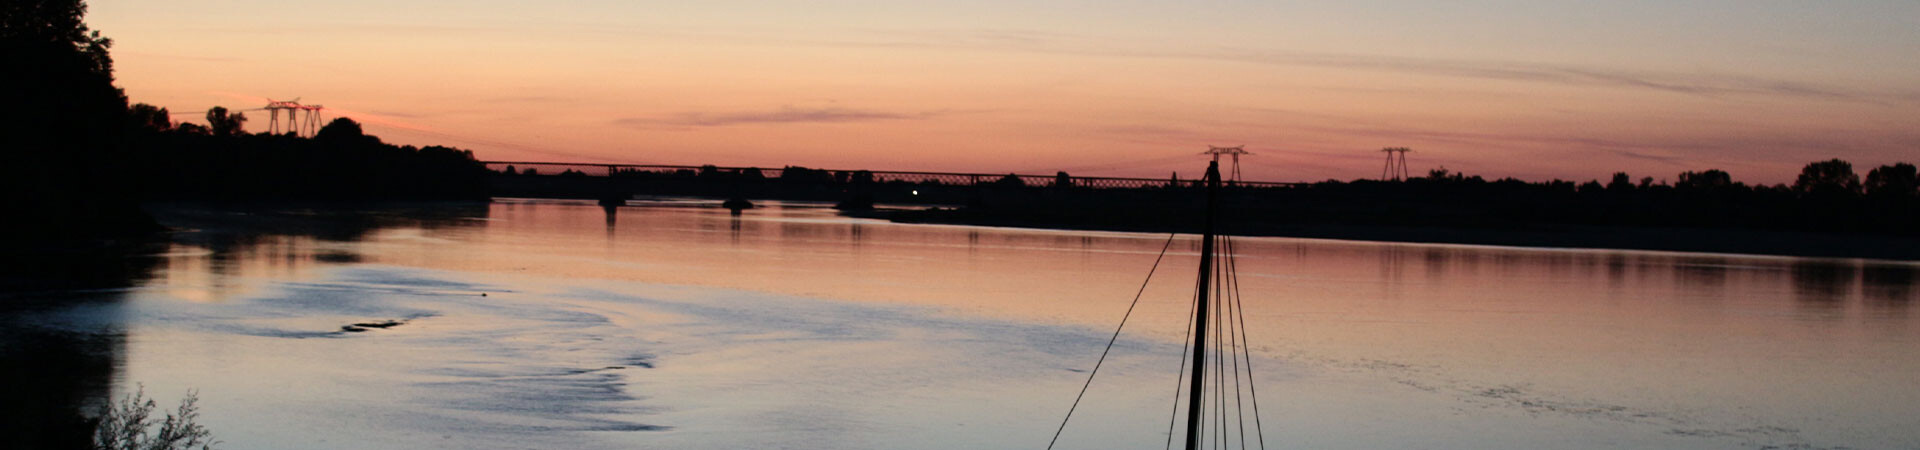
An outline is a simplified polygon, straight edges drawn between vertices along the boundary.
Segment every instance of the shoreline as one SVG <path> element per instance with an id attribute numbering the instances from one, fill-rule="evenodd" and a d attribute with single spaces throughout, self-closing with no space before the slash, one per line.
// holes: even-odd
<path id="1" fill-rule="evenodd" d="M 1906 263 L 1920 262 L 1920 237 L 1725 228 L 1687 228 L 1602 225 L 1526 224 L 1478 226 L 1426 226 L 1320 223 L 1276 223 L 1272 221 L 1251 220 L 1223 225 L 1222 233 L 1253 237 L 1277 237 L 1399 243 L 1474 245 L 1550 249 L 1658 251 L 1738 255 L 1879 260 Z M 1124 217 L 1096 219 L 1089 215 L 1026 215 L 913 205 L 913 209 L 886 208 L 861 211 L 840 211 L 844 216 L 913 224 L 934 224 L 1064 230 L 1160 233 L 1199 233 L 1198 224 L 1163 220 L 1129 220 Z M 497 202 L 505 197 L 483 202 L 450 201 L 241 203 L 155 202 L 144 205 L 166 211 L 155 216 L 167 216 L 174 221 L 200 219 L 187 211 L 271 209 L 288 208 L 328 211 L 363 209 L 415 209 L 427 205 L 465 205 L 469 207 Z M 166 230 L 130 239 L 61 240 L 56 243 L 11 242 L 1 246 L 11 251 L 38 254 L 80 251 L 152 241 L 181 230 Z M 275 225 L 269 217 L 224 217 L 263 226 Z M 419 218 L 391 217 L 399 221 Z"/>
<path id="2" fill-rule="evenodd" d="M 1875 260 L 1906 263 L 1920 262 L 1920 238 L 1893 236 L 1791 231 L 1540 224 L 1507 228 L 1478 228 L 1431 226 L 1394 226 L 1390 225 L 1241 223 L 1232 225 L 1226 233 L 1254 237 L 1281 237 L 1399 243 L 1477 245 L 1553 249 L 1658 251 L 1738 255 Z M 969 213 L 963 210 L 941 209 L 933 210 L 881 210 L 844 212 L 847 216 L 911 223 L 1096 231 L 1197 233 L 1199 227 L 1168 223 L 1124 223 L 1081 221 L 1071 223 Z"/>

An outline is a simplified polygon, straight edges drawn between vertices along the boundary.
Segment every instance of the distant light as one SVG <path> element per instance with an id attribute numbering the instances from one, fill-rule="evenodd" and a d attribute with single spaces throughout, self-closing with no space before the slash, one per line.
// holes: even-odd
<path id="1" fill-rule="evenodd" d="M 915 195 L 915 196 L 919 195 L 918 191 L 916 190 L 912 190 L 911 193 L 911 195 Z"/>

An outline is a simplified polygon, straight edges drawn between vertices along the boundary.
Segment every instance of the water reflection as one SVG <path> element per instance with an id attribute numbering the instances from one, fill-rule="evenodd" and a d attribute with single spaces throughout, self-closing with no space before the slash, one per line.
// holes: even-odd
<path id="1" fill-rule="evenodd" d="M 1240 238 L 1238 264 L 1256 350 L 1288 361 L 1289 376 L 1311 377 L 1317 363 L 1344 374 L 1384 371 L 1417 396 L 1461 390 L 1475 409 L 1489 409 L 1485 387 L 1515 385 L 1596 405 L 1679 405 L 1692 410 L 1793 411 L 1793 400 L 1818 397 L 1846 423 L 1870 422 L 1920 403 L 1909 387 L 1869 376 L 1912 373 L 1914 334 L 1902 328 L 1920 280 L 1914 265 L 1644 252 L 1576 251 L 1255 238 Z M 776 203 L 724 217 L 718 208 L 667 205 L 598 209 L 592 202 L 507 202 L 394 211 L 186 212 L 163 220 L 193 230 L 162 249 L 157 277 L 118 283 L 240 316 L 258 284 L 339 283 L 328 272 L 424 272 L 468 274 L 505 287 L 477 307 L 514 299 L 529 312 L 567 318 L 588 309 L 572 303 L 576 286 L 613 291 L 644 285 L 735 289 L 893 307 L 913 304 L 941 314 L 1100 330 L 1110 327 L 1166 239 L 1165 235 L 905 225 L 850 219 L 822 207 Z M 6 353 L 7 382 L 100 399 L 126 338 L 68 333 L 48 339 L 7 327 L 4 350 L 33 347 L 86 356 L 70 361 L 34 359 L 45 355 Z M 1180 235 L 1127 328 L 1128 338 L 1172 342 L 1181 339 L 1199 241 Z M 965 360 L 1009 385 L 1071 377 L 1072 347 L 1037 341 L 1023 351 L 1041 361 L 1030 380 L 1000 373 L 995 357 Z M 782 329 L 729 330 L 724 323 L 656 324 L 651 314 L 621 317 L 647 334 L 688 326 L 714 335 L 785 336 Z M 876 356 L 861 362 L 937 384 L 942 366 Z M 723 379 L 732 371 L 763 373 L 729 351 L 754 352 L 754 343 L 706 351 Z M 777 371 L 810 391 L 847 384 L 798 364 Z M 808 315 L 865 327 L 866 316 L 840 314 L 861 309 L 810 310 L 809 301 L 788 298 L 777 303 Z M 1807 315 L 1840 317 L 1845 305 L 1865 301 L 1874 321 L 1798 321 Z M 881 335 L 939 337 L 930 346 L 956 345 L 944 332 L 915 332 L 917 317 Z M 553 280 L 570 293 L 548 297 L 520 281 Z M 1431 404 L 1395 399 L 1365 414 L 1426 408 Z M 837 405 L 850 420 L 875 421 L 860 401 Z M 568 328 L 563 345 L 616 338 Z M 274 348 L 234 346 L 222 357 L 240 360 Z M 1845 392 L 1825 392 L 1817 379 L 1847 380 Z M 929 349 L 893 341 L 878 339 L 906 355 Z M 654 379 L 651 388 L 672 389 L 691 379 Z M 790 342 L 797 361 L 816 346 Z M 699 352 L 674 350 L 669 358 L 698 358 Z M 714 369 L 675 359 L 676 369 Z M 643 295 L 620 307 L 644 308 Z M 850 340 L 836 324 L 833 342 Z M 56 367 L 43 372 L 22 372 L 18 367 Z M 1431 409 L 1453 415 L 1450 403 Z"/>
<path id="2" fill-rule="evenodd" d="M 106 249 L 63 250 L 46 253 L 8 253 L 0 261 L 0 353 L 0 415 L 0 435 L 17 448 L 88 448 L 92 424 L 84 416 L 110 398 L 118 369 L 126 357 L 127 324 L 118 318 L 132 287 L 151 285 L 177 293 L 182 298 L 211 302 L 245 293 L 235 280 L 249 276 L 286 277 L 314 264 L 353 264 L 366 262 L 364 255 L 336 243 L 360 242 L 383 230 L 404 228 L 422 232 L 479 225 L 488 212 L 487 204 L 465 204 L 346 211 L 299 209 L 252 211 L 158 208 L 155 215 L 179 231 L 153 241 Z"/>
<path id="3" fill-rule="evenodd" d="M 1729 275 L 1729 260 L 1719 257 L 1681 257 L 1674 260 L 1676 283 L 1700 296 L 1720 296 L 1725 293 Z"/>
<path id="4" fill-rule="evenodd" d="M 1624 285 L 1626 281 L 1626 274 L 1628 267 L 1627 257 L 1620 253 L 1609 253 L 1605 259 L 1606 273 L 1609 286 L 1613 291 L 1619 291 Z"/>
<path id="5" fill-rule="evenodd" d="M 605 217 L 606 230 L 608 238 L 611 241 L 614 235 L 616 228 L 619 207 L 614 205 L 603 205 L 603 209 Z"/>
<path id="6" fill-rule="evenodd" d="M 1805 307 L 1832 312 L 1843 308 L 1859 274 L 1858 267 L 1849 263 L 1812 260 L 1793 262 L 1790 271 L 1794 294 L 1799 303 Z"/>
<path id="7" fill-rule="evenodd" d="M 1390 288 L 1397 288 L 1403 277 L 1406 261 L 1406 248 L 1396 245 L 1391 245 L 1378 251 L 1380 277 L 1384 279 Z"/>
<path id="8" fill-rule="evenodd" d="M 1429 282 L 1434 282 L 1442 279 L 1446 276 L 1447 264 L 1452 258 L 1450 249 L 1438 247 L 1431 247 L 1424 250 L 1423 253 L 1427 278 Z"/>
<path id="9" fill-rule="evenodd" d="M 92 427 L 87 414 L 109 398 L 115 373 L 125 356 L 126 337 L 116 318 L 127 288 L 150 278 L 163 260 L 149 255 L 160 247 L 146 244 L 104 249 L 66 249 L 48 252 L 16 252 L 0 256 L 0 324 L 0 387 L 0 435 L 14 448 L 89 448 Z M 75 309 L 85 310 L 88 317 L 76 319 L 62 316 Z"/>
<path id="10" fill-rule="evenodd" d="M 1908 265 L 1870 264 L 1862 272 L 1862 290 L 1865 298 L 1873 305 L 1903 309 L 1913 302 L 1916 295 L 1915 285 L 1920 279 L 1920 270 Z"/>
<path id="11" fill-rule="evenodd" d="M 742 226 L 741 210 L 735 209 L 730 212 L 730 239 L 732 243 L 737 244 L 740 242 Z"/>
<path id="12" fill-rule="evenodd" d="M 491 208 L 478 202 L 354 209 L 275 209 L 231 211 L 188 208 L 157 208 L 154 213 L 164 223 L 182 230 L 169 236 L 166 250 L 168 270 L 158 273 L 152 287 L 164 290 L 177 297 L 202 302 L 217 302 L 251 293 L 252 286 L 240 281 L 250 278 L 298 278 L 317 264 L 354 264 L 382 261 L 363 252 L 358 244 L 384 233 L 395 233 L 395 239 L 431 242 L 434 236 L 485 225 Z"/>

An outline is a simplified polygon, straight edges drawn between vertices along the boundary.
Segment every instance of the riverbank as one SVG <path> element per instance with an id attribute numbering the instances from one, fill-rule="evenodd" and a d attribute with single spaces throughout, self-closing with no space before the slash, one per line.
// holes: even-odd
<path id="1" fill-rule="evenodd" d="M 1223 231 L 1236 235 L 1392 242 L 1459 244 L 1546 248 L 1642 250 L 1807 257 L 1850 258 L 1920 261 L 1920 238 L 1858 234 L 1732 229 L 1532 224 L 1528 225 L 1501 224 L 1488 227 L 1404 226 L 1364 224 L 1294 223 L 1266 223 L 1254 221 L 1222 224 Z M 892 222 L 1080 230 L 1197 233 L 1200 225 L 1196 221 L 1169 219 L 1167 215 L 1103 219 L 1081 214 L 984 214 L 961 209 L 930 208 L 926 209 L 849 212 L 853 216 L 888 220 Z"/>

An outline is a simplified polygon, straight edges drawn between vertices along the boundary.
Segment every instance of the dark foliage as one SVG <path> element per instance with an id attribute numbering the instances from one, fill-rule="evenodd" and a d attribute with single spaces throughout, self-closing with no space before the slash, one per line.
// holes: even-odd
<path id="1" fill-rule="evenodd" d="M 1676 187 L 1688 189 L 1720 189 L 1730 187 L 1734 184 L 1730 176 L 1727 172 L 1715 169 L 1711 169 L 1699 172 L 1690 171 L 1679 174 Z"/>
<path id="2" fill-rule="evenodd" d="M 215 442 L 209 429 L 198 423 L 197 393 L 189 390 L 175 411 L 163 412 L 161 417 L 153 417 L 156 401 L 145 397 L 142 388 L 101 409 L 93 435 L 93 449 L 98 450 L 211 450 Z"/>
<path id="3" fill-rule="evenodd" d="M 112 62 L 107 51 L 111 41 L 88 29 L 82 20 L 87 7 L 78 0 L 11 0 L 0 4 L 0 83 L 0 153 L 11 167 L 36 169 L 15 170 L 0 179 L 0 192 L 13 208 L 30 213 L 32 219 L 0 221 L 0 234 L 50 236 L 135 234 L 152 227 L 131 201 L 114 196 L 123 186 L 117 181 L 130 167 L 119 162 L 127 106 L 123 93 L 113 85 Z"/>
<path id="4" fill-rule="evenodd" d="M 1785 232 L 1828 232 L 1907 236 L 1920 235 L 1920 193 L 1915 193 L 1915 169 L 1906 163 L 1883 166 L 1870 172 L 1867 192 L 1846 189 L 1848 179 L 1858 180 L 1845 161 L 1833 160 L 1808 164 L 1810 187 L 1795 190 L 1784 185 L 1750 185 L 1738 182 L 1727 171 L 1712 169 L 1679 173 L 1675 185 L 1615 172 L 1605 185 L 1598 180 L 1529 182 L 1511 178 L 1492 180 L 1442 169 L 1402 181 L 1329 181 L 1285 187 L 1229 187 L 1225 200 L 1240 222 L 1256 227 L 1290 226 L 1436 228 L 1491 230 L 1542 230 L 1581 226 Z M 1012 175 L 953 181 L 877 181 L 871 172 L 825 170 L 788 166 L 769 179 L 756 169 L 708 167 L 675 171 L 620 169 L 607 178 L 567 169 L 566 177 L 526 177 L 533 169 L 506 167 L 495 183 L 510 195 L 575 197 L 598 193 L 709 196 L 844 201 L 860 196 L 876 202 L 965 205 L 968 211 L 936 214 L 982 223 L 1130 229 L 1179 229 L 1165 217 L 1190 216 L 1199 183 L 1176 179 L 1148 188 L 1120 189 L 1078 185 L 1079 180 L 1062 173 L 1037 184 Z M 926 216 L 927 221 L 948 220 Z"/>
<path id="5" fill-rule="evenodd" d="M 127 129 L 134 132 L 145 131 L 165 132 L 173 129 L 169 111 L 165 108 L 143 103 L 138 103 L 129 107 L 127 118 Z"/>
<path id="6" fill-rule="evenodd" d="M 1871 233 L 1909 236 L 1920 235 L 1920 199 L 1912 187 L 1912 165 L 1903 163 L 1875 168 L 1875 195 L 1863 195 L 1849 163 L 1837 159 L 1809 164 L 1792 190 L 1781 186 L 1751 186 L 1733 181 L 1727 172 L 1716 170 L 1682 172 L 1673 186 L 1644 180 L 1639 186 L 1629 184 L 1627 173 L 1616 174 L 1604 189 L 1596 180 L 1576 186 L 1569 181 L 1527 182 L 1510 179 L 1491 181 L 1441 171 L 1403 182 L 1354 181 L 1349 183 L 1325 182 L 1279 192 L 1249 195 L 1264 199 L 1254 209 L 1270 209 L 1262 206 L 1283 205 L 1297 217 L 1318 217 L 1330 222 L 1380 225 L 1518 228 L 1542 225 L 1597 225 Z"/>
<path id="7" fill-rule="evenodd" d="M 351 120 L 337 119 L 313 139 L 246 134 L 244 114 L 216 106 L 206 113 L 207 126 L 171 123 L 167 109 L 145 104 L 129 106 L 121 90 L 113 85 L 112 62 L 107 50 L 112 42 L 84 25 L 85 4 L 78 0 L 12 0 L 0 5 L 0 105 L 0 153 L 12 167 L 27 167 L 0 178 L 0 192 L 16 212 L 11 220 L 0 221 L 0 239 L 83 238 L 138 235 L 158 228 L 138 207 L 140 201 L 162 199 L 223 200 L 271 200 L 478 199 L 486 196 L 485 170 L 467 151 L 443 147 L 412 148 L 389 145 L 363 133 Z"/>
<path id="8" fill-rule="evenodd" d="M 244 114 L 236 112 L 230 113 L 226 108 L 217 106 L 211 108 L 206 112 L 205 119 L 213 135 L 224 137 L 236 135 L 244 132 L 244 124 L 247 120 Z"/>
<path id="9" fill-rule="evenodd" d="M 1869 172 L 1864 186 L 1868 195 L 1879 197 L 1912 197 L 1920 194 L 1920 177 L 1917 177 L 1915 165 L 1906 163 L 1898 163 L 1893 165 L 1880 167 Z"/>
<path id="10" fill-rule="evenodd" d="M 1859 178 L 1854 172 L 1850 163 L 1839 159 L 1812 163 L 1805 167 L 1793 186 L 1796 192 L 1824 195 L 1842 195 L 1856 193 L 1861 190 Z"/>
<path id="11" fill-rule="evenodd" d="M 362 134 L 360 125 L 350 119 L 340 118 L 332 121 L 310 139 L 286 135 L 244 134 L 229 136 L 203 134 L 183 129 L 149 132 L 142 147 L 145 153 L 135 156 L 147 170 L 140 172 L 143 185 L 150 187 L 142 194 L 149 199 L 184 199 L 230 201 L 290 200 L 424 200 L 441 199 L 486 200 L 488 171 L 474 159 L 470 151 L 438 146 L 420 148 L 382 143 L 377 137 Z"/>

